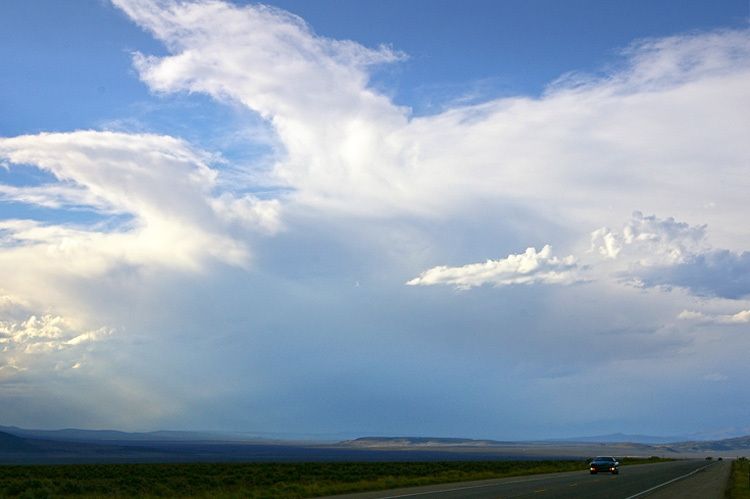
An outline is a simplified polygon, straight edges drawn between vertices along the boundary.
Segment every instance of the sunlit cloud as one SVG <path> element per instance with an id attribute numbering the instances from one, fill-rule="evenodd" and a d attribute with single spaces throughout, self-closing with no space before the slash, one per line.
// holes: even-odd
<path id="1" fill-rule="evenodd" d="M 238 197 L 230 192 L 215 194 L 217 172 L 209 167 L 211 156 L 171 137 L 90 131 L 0 138 L 0 155 L 15 168 L 36 167 L 53 173 L 59 182 L 51 185 L 5 188 L 4 195 L 12 201 L 48 207 L 71 205 L 103 215 L 114 214 L 129 216 L 123 225 L 113 228 L 45 224 L 31 221 L 2 221 L 3 244 L 10 246 L 0 261 L 36 255 L 37 265 L 44 265 L 45 260 L 58 267 L 96 273 L 124 263 L 137 266 L 155 263 L 162 266 L 196 269 L 207 256 L 238 265 L 246 264 L 250 250 L 244 242 L 234 235 L 231 225 L 240 225 L 246 230 L 271 233 L 279 228 L 278 200 L 263 201 L 248 195 Z"/>
<path id="2" fill-rule="evenodd" d="M 18 350 L 26 354 L 51 353 L 69 347 L 80 345 L 87 342 L 96 341 L 108 335 L 110 331 L 103 329 L 80 332 L 70 320 L 63 317 L 46 315 L 39 317 L 31 315 L 27 320 L 20 323 L 5 321 L 0 324 L 0 342 L 5 344 L 4 351 Z"/>
<path id="3" fill-rule="evenodd" d="M 652 265 L 661 263 L 670 264 L 681 263 L 692 254 L 709 249 L 705 239 L 706 226 L 692 227 L 683 222 L 677 222 L 671 217 L 665 220 L 660 219 L 655 216 L 644 217 L 641 212 L 636 211 L 630 220 L 626 222 L 621 231 L 615 231 L 605 228 L 599 229 L 592 234 L 592 245 L 602 255 L 612 259 L 617 258 L 621 251 L 626 247 L 633 252 L 641 265 Z"/>
<path id="4" fill-rule="evenodd" d="M 7 203 L 54 210 L 60 222 L 13 218 L 0 219 L 0 272 L 3 276 L 2 286 L 24 304 L 29 313 L 11 320 L 0 313 L 6 337 L 6 351 L 52 353 L 98 340 L 101 335 L 100 326 L 82 329 L 69 323 L 71 316 L 96 324 L 96 317 L 106 315 L 105 310 L 94 310 L 84 296 L 92 286 L 106 287 L 120 280 L 123 284 L 118 300 L 127 301 L 129 291 L 147 283 L 148 276 L 163 270 L 201 274 L 212 261 L 245 268 L 250 265 L 252 253 L 250 238 L 275 234 L 281 228 L 279 200 L 264 200 L 217 187 L 217 170 L 210 168 L 214 157 L 177 139 L 163 136 L 92 131 L 79 132 L 31 135 L 0 139 L 0 154 L 11 171 L 35 169 L 52 174 L 46 184 L 1 187 L 0 194 Z M 89 213 L 88 222 L 78 220 L 75 214 Z"/>
<path id="5" fill-rule="evenodd" d="M 136 54 L 133 60 L 143 81 L 157 93 L 203 92 L 217 99 L 237 101 L 264 117 L 278 136 L 281 147 L 273 174 L 277 185 L 291 188 L 290 199 L 309 206 L 369 216 L 411 213 L 448 216 L 475 200 L 504 198 L 540 211 L 552 203 L 562 213 L 600 224 L 603 212 L 590 207 L 608 207 L 629 212 L 647 198 L 650 211 L 667 212 L 687 197 L 698 204 L 681 208 L 691 220 L 705 204 L 721 202 L 729 216 L 738 216 L 743 197 L 741 186 L 750 187 L 746 176 L 738 175 L 748 151 L 741 131 L 747 120 L 738 103 L 750 101 L 746 83 L 750 77 L 750 56 L 748 31 L 730 31 L 637 42 L 623 53 L 624 61 L 604 77 L 578 76 L 554 83 L 541 98 L 512 97 L 453 107 L 435 115 L 411 118 L 409 109 L 397 106 L 367 85 L 378 64 L 397 64 L 404 56 L 388 48 L 370 49 L 349 41 L 337 41 L 316 35 L 300 18 L 277 9 L 256 5 L 237 6 L 221 2 L 154 2 L 118 0 L 113 3 L 165 44 L 172 54 L 164 57 Z M 726 193 L 726 175 L 705 176 L 696 170 L 708 158 L 731 177 L 735 189 Z M 698 134 L 694 123 L 703 123 Z"/>
<path id="6" fill-rule="evenodd" d="M 561 260 L 551 255 L 551 248 L 548 244 L 538 252 L 533 248 L 529 248 L 522 254 L 510 255 L 504 259 L 456 267 L 439 266 L 425 271 L 418 277 L 408 281 L 406 285 L 425 285 L 444 284 L 454 286 L 458 289 L 467 289 L 488 283 L 497 286 L 502 286 L 514 284 L 559 284 L 566 285 L 581 281 L 575 260 L 571 255 Z"/>
<path id="7" fill-rule="evenodd" d="M 113 332 L 110 328 L 102 327 L 95 329 L 89 329 L 79 320 L 68 317 L 49 315 L 34 315 L 23 302 L 8 295 L 2 295 L 0 299 L 0 380 L 7 381 L 14 379 L 16 375 L 29 371 L 35 376 L 43 372 L 62 371 L 80 368 L 87 358 L 89 345 L 107 339 Z"/>

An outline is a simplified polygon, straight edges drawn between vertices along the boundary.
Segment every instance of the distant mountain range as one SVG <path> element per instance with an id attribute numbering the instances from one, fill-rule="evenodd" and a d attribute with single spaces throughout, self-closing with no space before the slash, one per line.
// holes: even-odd
<path id="1" fill-rule="evenodd" d="M 260 440 L 261 437 L 240 433 L 206 432 L 172 431 L 158 431 L 141 433 L 137 432 L 126 432 L 114 430 L 94 430 L 72 429 L 50 430 L 24 429 L 13 427 L 0 426 L 0 432 L 24 438 L 79 442 L 90 442 L 113 441 L 123 442 L 130 441 L 245 441 Z"/>
<path id="2" fill-rule="evenodd" d="M 685 457 L 730 457 L 750 455 L 750 435 L 725 439 L 666 441 L 670 438 L 619 434 L 558 440 L 534 441 L 530 442 L 418 437 L 367 437 L 335 442 L 311 441 L 271 440 L 248 434 L 168 431 L 137 433 L 72 429 L 62 430 L 32 430 L 0 426 L 0 464 L 37 464 L 103 462 L 271 461 L 404 460 L 462 460 L 583 458 L 595 455 Z"/>
<path id="3" fill-rule="evenodd" d="M 282 441 L 339 442 L 343 440 L 354 440 L 351 436 L 343 434 L 312 435 L 304 434 L 276 433 L 169 431 L 137 432 L 126 432 L 114 430 L 63 429 L 59 430 L 24 429 L 10 426 L 0 426 L 0 432 L 24 438 L 80 442 L 139 442 L 162 441 L 216 441 L 239 442 Z M 604 435 L 538 440 L 530 442 L 573 443 L 621 443 L 664 444 L 689 441 L 696 442 L 732 439 L 750 434 L 750 428 L 726 427 L 705 431 L 673 436 L 655 436 L 617 433 Z M 444 443 L 452 442 L 497 443 L 501 441 L 487 439 L 441 438 Z M 400 437 L 380 437 L 367 437 L 371 442 L 380 439 L 386 440 Z M 434 438 L 418 437 L 410 441 L 427 440 L 434 441 Z M 509 443 L 518 441 L 505 441 Z"/>
<path id="4" fill-rule="evenodd" d="M 279 441 L 338 442 L 352 436 L 345 434 L 323 434 L 317 435 L 289 433 L 263 433 L 208 431 L 168 431 L 164 430 L 148 432 L 126 432 L 115 430 L 99 430 L 69 429 L 51 430 L 25 429 L 13 426 L 0 426 L 0 431 L 24 438 L 30 438 L 85 442 L 116 441 L 215 441 L 242 442 Z"/>

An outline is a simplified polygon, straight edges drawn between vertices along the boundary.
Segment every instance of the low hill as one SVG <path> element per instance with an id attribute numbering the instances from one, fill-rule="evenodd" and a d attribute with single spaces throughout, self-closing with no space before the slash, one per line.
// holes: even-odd
<path id="1" fill-rule="evenodd" d="M 491 440 L 479 440 L 460 438 L 442 438 L 420 437 L 365 437 L 342 442 L 339 445 L 344 445 L 360 447 L 403 447 L 407 446 L 412 447 L 432 447 L 439 446 L 443 447 L 456 446 L 496 446 L 503 445 L 503 442 Z"/>
<path id="2" fill-rule="evenodd" d="M 745 452 L 746 453 L 750 452 L 750 436 L 741 437 L 703 442 L 705 441 L 693 441 L 674 443 L 669 446 L 680 452 L 725 452 L 729 451 L 739 453 Z"/>
<path id="3" fill-rule="evenodd" d="M 338 445 L 353 448 L 385 450 L 459 450 L 463 452 L 500 452 L 531 456 L 578 456 L 601 455 L 631 456 L 696 457 L 709 455 L 722 456 L 740 456 L 750 454 L 750 436 L 712 441 L 692 441 L 669 443 L 650 444 L 634 442 L 589 442 L 557 441 L 507 442 L 496 441 L 448 438 L 378 437 L 367 437 L 342 442 Z"/>
<path id="4" fill-rule="evenodd" d="M 29 443 L 24 439 L 12 435 L 4 432 L 0 432 L 0 453 L 10 453 L 15 454 L 24 453 L 22 454 L 31 453 L 38 453 L 39 449 Z"/>
<path id="5" fill-rule="evenodd" d="M 685 436 L 664 437 L 645 435 L 614 433 L 614 434 L 557 439 L 550 439 L 549 442 L 566 443 L 628 443 L 653 444 L 666 444 L 686 440 L 689 438 Z"/>

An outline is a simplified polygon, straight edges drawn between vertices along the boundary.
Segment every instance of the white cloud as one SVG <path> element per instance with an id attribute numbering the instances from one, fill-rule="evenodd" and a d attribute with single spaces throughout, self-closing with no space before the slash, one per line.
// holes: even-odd
<path id="1" fill-rule="evenodd" d="M 0 199 L 6 202 L 15 202 L 56 209 L 72 209 L 100 204 L 100 200 L 96 199 L 89 191 L 73 185 L 63 183 L 61 184 L 18 187 L 0 184 Z M 107 211 L 105 206 L 99 205 L 99 209 L 103 214 Z"/>
<path id="2" fill-rule="evenodd" d="M 428 285 L 441 284 L 452 285 L 459 289 L 466 289 L 488 283 L 497 286 L 502 286 L 514 284 L 559 284 L 566 285 L 581 282 L 575 260 L 571 255 L 561 260 L 551 255 L 551 247 L 547 244 L 539 253 L 533 248 L 529 248 L 522 254 L 510 255 L 505 259 L 467 265 L 462 267 L 455 267 L 439 266 L 422 272 L 420 276 L 407 282 L 406 285 Z"/>
<path id="3" fill-rule="evenodd" d="M 80 331 L 72 321 L 64 317 L 48 315 L 38 317 L 32 314 L 27 320 L 20 322 L 4 321 L 0 322 L 0 343 L 4 344 L 4 352 L 17 350 L 27 354 L 42 353 L 49 353 L 85 343 L 98 340 L 112 332 L 104 328 L 92 331 Z"/>
<path id="4" fill-rule="evenodd" d="M 689 256 L 708 250 L 708 245 L 705 240 L 705 234 L 706 226 L 692 227 L 685 223 L 677 222 L 671 217 L 665 220 L 660 219 L 655 216 L 644 217 L 641 212 L 636 211 L 630 220 L 626 222 L 622 230 L 618 232 L 605 228 L 598 229 L 591 234 L 592 249 L 596 249 L 602 256 L 614 259 L 627 247 L 626 252 L 632 254 L 640 265 L 672 264 L 683 263 Z"/>
<path id="5" fill-rule="evenodd" d="M 236 6 L 220 2 L 191 2 L 116 0 L 115 4 L 166 44 L 174 55 L 162 58 L 135 54 L 134 62 L 143 80 L 154 90 L 160 92 L 204 92 L 220 100 L 235 99 L 268 119 L 283 143 L 285 157 L 276 167 L 276 182 L 295 188 L 298 196 L 315 203 L 340 205 L 342 195 L 350 201 L 357 195 L 364 202 L 371 198 L 370 189 L 379 192 L 393 188 L 390 175 L 401 146 L 390 134 L 406 124 L 405 111 L 396 107 L 386 97 L 367 89 L 369 66 L 401 60 L 404 56 L 384 46 L 374 50 L 349 41 L 338 41 L 316 36 L 300 18 L 281 10 L 261 5 Z M 340 189 L 343 178 L 354 192 L 350 197 Z"/>
<path id="6" fill-rule="evenodd" d="M 234 236 L 230 226 L 238 223 L 254 231 L 273 232 L 279 228 L 278 200 L 263 201 L 248 195 L 237 197 L 228 191 L 215 196 L 217 172 L 209 167 L 210 156 L 177 139 L 163 136 L 90 131 L 0 138 L 0 155 L 12 164 L 33 166 L 52 172 L 59 182 L 51 185 L 3 188 L 6 199 L 49 207 L 71 205 L 103 215 L 116 214 L 131 217 L 126 223 L 114 228 L 43 224 L 30 221 L 4 221 L 1 228 L 7 250 L 0 260 L 26 259 L 32 255 L 37 262 L 47 261 L 58 268 L 66 268 L 89 275 L 103 272 L 116 265 L 150 265 L 196 269 L 209 257 L 237 265 L 245 264 L 250 253 L 245 242 Z"/>
<path id="7" fill-rule="evenodd" d="M 221 2 L 192 2 L 115 0 L 115 5 L 166 44 L 172 55 L 161 57 L 136 54 L 134 62 L 143 80 L 156 92 L 203 92 L 217 99 L 238 101 L 267 119 L 279 138 L 278 160 L 273 173 L 277 185 L 291 187 L 289 199 L 306 206 L 368 216 L 405 214 L 450 216 L 476 201 L 503 199 L 577 227 L 602 224 L 613 213 L 630 212 L 635 207 L 661 213 L 672 212 L 687 220 L 702 219 L 718 228 L 715 236 L 722 241 L 740 229 L 718 222 L 717 217 L 741 220 L 750 179 L 742 173 L 750 150 L 744 132 L 750 125 L 745 109 L 750 105 L 750 38 L 748 30 L 712 32 L 637 42 L 624 53 L 625 60 L 603 77 L 580 77 L 555 83 L 539 100 L 521 97 L 491 100 L 480 104 L 449 108 L 441 114 L 416 118 L 368 86 L 371 64 L 398 62 L 403 56 L 387 48 L 370 49 L 349 41 L 337 41 L 318 36 L 300 19 L 277 9 L 255 5 L 237 6 Z M 719 209 L 707 216 L 703 207 L 712 203 Z M 706 173 L 705 162 L 714 165 L 710 175 Z"/>
<path id="8" fill-rule="evenodd" d="M 643 287 L 664 287 L 678 286 L 689 290 L 693 295 L 739 299 L 750 295 L 750 252 L 736 253 L 732 251 L 712 248 L 707 239 L 707 225 L 691 226 L 687 223 L 677 222 L 672 217 L 663 220 L 653 216 L 644 217 L 640 212 L 635 212 L 630 220 L 625 223 L 621 231 L 602 228 L 593 232 L 591 238 L 591 249 L 596 251 L 604 258 L 618 261 L 620 278 Z"/>
<path id="9" fill-rule="evenodd" d="M 0 220 L 0 273 L 3 287 L 30 310 L 29 317 L 16 319 L 5 326 L 7 330 L 24 331 L 33 332 L 31 317 L 38 321 L 68 321 L 71 316 L 87 322 L 109 321 L 107 311 L 118 309 L 112 304 L 100 304 L 104 309 L 95 310 L 90 297 L 112 286 L 119 291 L 115 301 L 125 303 L 139 293 L 138 286 L 149 285 L 149 277 L 163 270 L 202 274 L 213 261 L 246 268 L 251 262 L 251 241 L 259 235 L 274 234 L 281 226 L 279 200 L 263 200 L 216 186 L 218 171 L 210 167 L 214 157 L 177 139 L 165 136 L 88 131 L 0 138 L 0 155 L 12 170 L 37 168 L 53 174 L 45 185 L 5 186 L 0 190 L 6 201 L 55 209 L 55 217 L 48 221 L 15 218 Z M 56 343 L 33 342 L 28 348 L 43 348 L 49 353 L 59 346 L 84 344 L 95 338 L 95 327 L 83 330 Z M 84 223 L 75 214 L 88 213 Z"/>
<path id="10" fill-rule="evenodd" d="M 18 374 L 28 372 L 35 376 L 46 373 L 80 368 L 85 363 L 89 350 L 89 345 L 102 341 L 109 337 L 113 331 L 105 326 L 90 330 L 82 321 L 73 318 L 48 314 L 42 315 L 35 315 L 22 300 L 5 294 L 0 297 L 0 380 L 7 381 L 13 380 Z"/>
<path id="11" fill-rule="evenodd" d="M 745 310 L 738 312 L 735 314 L 707 314 L 698 311 L 685 309 L 678 315 L 678 319 L 698 322 L 704 324 L 729 325 L 733 325 L 750 323 L 750 310 Z"/>

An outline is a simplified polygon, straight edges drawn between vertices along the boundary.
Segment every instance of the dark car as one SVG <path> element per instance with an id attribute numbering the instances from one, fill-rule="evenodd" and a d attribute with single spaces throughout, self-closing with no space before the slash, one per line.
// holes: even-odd
<path id="1" fill-rule="evenodd" d="M 608 456 L 600 456 L 593 459 L 589 465 L 591 475 L 600 472 L 610 472 L 613 474 L 619 474 L 619 463 L 614 457 Z"/>

